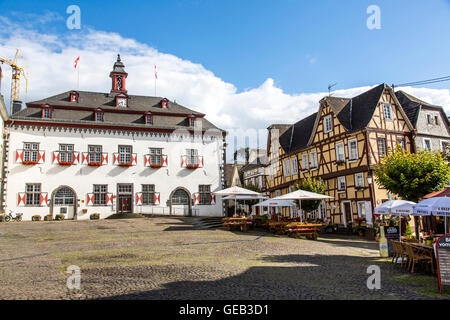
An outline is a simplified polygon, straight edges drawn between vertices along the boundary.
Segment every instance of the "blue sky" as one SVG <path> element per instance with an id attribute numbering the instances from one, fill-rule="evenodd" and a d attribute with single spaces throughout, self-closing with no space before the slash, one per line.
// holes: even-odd
<path id="1" fill-rule="evenodd" d="M 135 39 L 156 49 L 201 64 L 223 80 L 234 84 L 239 91 L 258 86 L 264 78 L 274 78 L 275 84 L 288 93 L 325 91 L 329 83 L 338 82 L 336 89 L 370 85 L 377 83 L 401 83 L 450 75 L 450 2 L 442 0 L 420 1 L 416 0 L 376 1 L 353 0 L 337 1 L 278 1 L 256 0 L 238 1 L 234 0 L 154 1 L 0 1 L 4 16 L 19 19 L 17 12 L 40 15 L 47 11 L 58 13 L 65 18 L 67 5 L 79 4 L 82 14 L 82 25 L 109 32 L 117 32 L 123 37 Z M 373 3 L 381 8 L 381 30 L 368 30 L 366 26 L 366 8 Z M 63 19 L 51 27 L 58 33 L 68 32 Z M 448 83 L 432 86 L 438 88 L 448 88 Z"/>

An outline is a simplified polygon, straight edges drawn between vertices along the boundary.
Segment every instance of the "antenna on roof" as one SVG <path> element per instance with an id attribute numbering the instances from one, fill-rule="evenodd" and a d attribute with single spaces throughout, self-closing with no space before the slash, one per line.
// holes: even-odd
<path id="1" fill-rule="evenodd" d="M 333 85 L 329 84 L 328 86 L 329 96 L 331 96 L 331 88 L 332 88 L 338 84 L 336 83 L 332 84 Z"/>

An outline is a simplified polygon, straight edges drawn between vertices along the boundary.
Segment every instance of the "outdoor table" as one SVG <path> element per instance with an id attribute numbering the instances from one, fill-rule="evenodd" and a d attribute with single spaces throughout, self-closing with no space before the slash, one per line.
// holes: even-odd
<path id="1" fill-rule="evenodd" d="M 322 224 L 318 224 L 298 223 L 289 223 L 286 227 L 286 233 L 290 236 L 296 238 L 301 237 L 299 236 L 304 236 L 308 239 L 316 240 L 318 235 L 319 230 L 322 226 Z"/>
<path id="2" fill-rule="evenodd" d="M 268 224 L 270 233 L 271 232 L 277 234 L 283 234 L 285 233 L 285 229 L 284 227 L 289 224 L 289 222 L 279 221 L 269 221 Z"/>
<path id="3" fill-rule="evenodd" d="M 247 217 L 234 217 L 230 218 L 223 218 L 222 221 L 222 226 L 228 229 L 229 231 L 234 230 L 239 230 L 243 232 L 247 231 L 252 225 L 252 221 L 251 218 Z"/>

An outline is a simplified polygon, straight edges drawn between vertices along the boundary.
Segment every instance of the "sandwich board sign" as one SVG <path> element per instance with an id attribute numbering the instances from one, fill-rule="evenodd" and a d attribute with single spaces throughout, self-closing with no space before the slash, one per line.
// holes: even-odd
<path id="1" fill-rule="evenodd" d="M 436 241 L 435 246 L 436 260 L 437 264 L 438 282 L 440 292 L 442 293 L 442 286 L 450 286 L 450 233 L 442 236 Z"/>

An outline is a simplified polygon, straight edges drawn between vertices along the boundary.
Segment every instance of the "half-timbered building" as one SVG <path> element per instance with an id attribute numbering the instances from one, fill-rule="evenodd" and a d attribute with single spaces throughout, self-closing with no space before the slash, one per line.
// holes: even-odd
<path id="1" fill-rule="evenodd" d="M 388 85 L 382 84 L 353 98 L 325 97 L 321 100 L 318 112 L 299 121 L 286 130 L 279 138 L 279 146 L 276 152 L 279 159 L 277 167 L 273 166 L 273 173 L 268 176 L 268 187 L 272 197 L 293 191 L 295 182 L 308 177 L 322 179 L 326 186 L 326 194 L 334 198 L 321 204 L 318 211 L 314 213 L 316 217 L 326 219 L 333 223 L 346 225 L 358 218 L 365 218 L 369 225 L 373 220 L 372 209 L 391 197 L 387 192 L 376 184 L 373 177 L 374 166 L 382 156 L 398 144 L 412 152 L 412 139 L 413 127 L 393 91 Z M 269 150 L 275 152 L 270 145 Z"/>
<path id="2" fill-rule="evenodd" d="M 204 115 L 161 97 L 141 96 L 128 94 L 126 83 L 127 74 L 119 55 L 110 74 L 112 82 L 110 93 L 103 93 L 72 90 L 37 101 L 28 103 L 25 109 L 15 112 L 6 123 L 5 146 L 5 183 L 3 193 L 5 209 L 23 213 L 24 220 L 29 220 L 33 215 L 64 214 L 67 219 L 88 219 L 91 213 L 99 213 L 102 219 L 116 213 L 130 213 L 182 215 L 223 216 L 222 200 L 214 198 L 213 192 L 222 189 L 224 185 L 224 141 L 226 133 L 205 119 Z"/>

